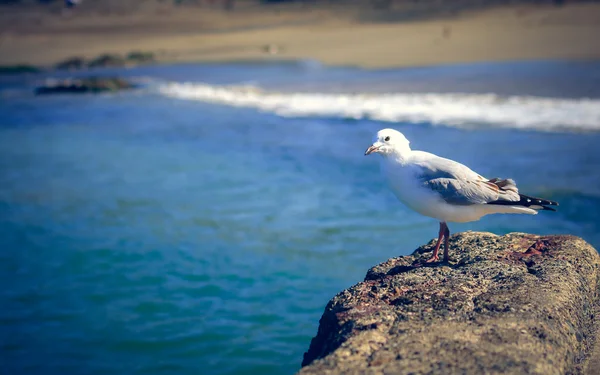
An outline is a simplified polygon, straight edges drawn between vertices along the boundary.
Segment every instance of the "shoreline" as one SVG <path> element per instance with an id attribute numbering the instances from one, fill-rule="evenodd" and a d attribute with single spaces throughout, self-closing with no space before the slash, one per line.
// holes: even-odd
<path id="1" fill-rule="evenodd" d="M 75 15 L 61 24 L 54 14 L 41 13 L 37 23 L 29 29 L 16 31 L 24 21 L 13 15 L 13 26 L 2 26 L 0 30 L 0 65 L 30 64 L 43 67 L 50 67 L 68 58 L 79 57 L 90 59 L 106 53 L 125 55 L 133 50 L 153 52 L 157 64 L 188 63 L 253 62 L 314 60 L 326 66 L 382 69 L 477 63 L 544 60 L 579 61 L 600 59 L 600 44 L 596 41 L 600 32 L 600 4 L 572 4 L 563 7 L 514 5 L 480 10 L 471 10 L 448 16 L 399 22 L 365 22 L 344 14 L 335 17 L 328 11 L 302 13 L 297 10 L 274 12 L 242 12 L 229 16 L 224 12 L 208 11 L 201 17 L 212 20 L 199 29 L 193 29 L 190 23 L 198 10 L 175 13 L 150 27 L 155 18 L 141 14 L 126 25 L 127 17 Z M 113 25 L 111 34 L 105 31 Z"/>

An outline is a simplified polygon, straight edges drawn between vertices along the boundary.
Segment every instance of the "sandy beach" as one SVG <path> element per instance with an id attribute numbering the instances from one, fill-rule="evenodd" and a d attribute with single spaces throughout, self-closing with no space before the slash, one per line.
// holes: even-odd
<path id="1" fill-rule="evenodd" d="M 382 68 L 475 62 L 544 59 L 581 60 L 600 58 L 600 4 L 568 4 L 562 7 L 533 5 L 508 6 L 442 13 L 425 17 L 404 18 L 395 16 L 403 12 L 367 13 L 346 7 L 301 5 L 287 6 L 240 6 L 233 11 L 197 6 L 168 6 L 148 1 L 135 9 L 115 8 L 109 10 L 87 7 L 85 3 L 69 15 L 62 14 L 59 4 L 44 6 L 4 6 L 0 15 L 0 66 L 21 63 L 48 66 L 75 55 L 89 58 L 105 53 L 126 53 L 133 50 L 152 51 L 159 62 L 193 62 L 286 59 L 314 59 L 329 65 L 346 65 L 370 68 Z"/>

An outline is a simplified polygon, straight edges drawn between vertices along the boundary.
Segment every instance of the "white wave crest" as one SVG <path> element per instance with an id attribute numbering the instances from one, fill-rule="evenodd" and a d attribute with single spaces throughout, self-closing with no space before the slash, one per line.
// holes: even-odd
<path id="1" fill-rule="evenodd" d="M 515 96 L 503 97 L 493 94 L 440 94 L 436 93 L 424 94 L 339 94 L 307 93 L 282 93 L 265 91 L 252 86 L 218 86 L 193 83 L 171 83 L 158 87 L 161 93 L 171 97 L 223 104 L 232 106 L 253 108 L 287 117 L 306 117 L 313 116 L 367 119 L 390 122 L 428 123 L 451 126 L 468 127 L 487 125 L 510 128 L 531 129 L 546 131 L 596 131 L 600 130 L 600 99 L 566 99 L 525 96 Z"/>

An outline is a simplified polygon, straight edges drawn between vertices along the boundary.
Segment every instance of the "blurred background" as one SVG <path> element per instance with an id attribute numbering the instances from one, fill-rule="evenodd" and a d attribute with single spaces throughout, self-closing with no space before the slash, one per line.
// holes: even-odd
<path id="1" fill-rule="evenodd" d="M 489 216 L 476 223 L 450 224 L 450 231 L 528 232 L 538 234 L 574 234 L 600 247 L 600 42 L 600 1 L 400 0 L 345 1 L 123 0 L 36 1 L 0 0 L 0 282 L 0 365 L 2 374 L 292 374 L 298 370 L 327 301 L 341 290 L 362 280 L 368 268 L 393 256 L 408 254 L 437 235 L 437 222 L 408 210 L 389 193 L 380 175 L 378 156 L 362 156 L 380 128 L 392 127 L 405 133 L 412 147 L 463 162 L 487 177 L 513 177 L 523 193 L 560 201 L 559 211 L 531 216 Z"/>

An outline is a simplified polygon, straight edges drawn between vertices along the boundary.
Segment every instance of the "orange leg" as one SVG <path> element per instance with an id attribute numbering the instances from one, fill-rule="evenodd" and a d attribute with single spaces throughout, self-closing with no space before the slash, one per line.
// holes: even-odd
<path id="1" fill-rule="evenodd" d="M 449 260 L 448 254 L 449 250 L 449 236 L 450 234 L 449 229 L 446 223 L 443 223 L 445 228 L 444 235 L 445 239 L 444 256 L 444 262 L 446 262 L 446 264 Z"/>
<path id="2" fill-rule="evenodd" d="M 442 239 L 448 229 L 445 223 L 441 222 L 440 221 L 440 226 L 438 238 L 436 245 L 434 249 L 432 257 L 426 261 L 426 263 L 430 263 L 434 262 L 439 261 L 439 257 L 438 254 Z M 445 261 L 447 260 L 447 254 L 448 250 L 447 237 L 446 238 L 444 257 Z"/>

